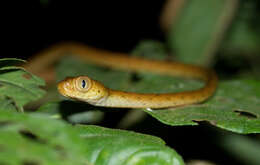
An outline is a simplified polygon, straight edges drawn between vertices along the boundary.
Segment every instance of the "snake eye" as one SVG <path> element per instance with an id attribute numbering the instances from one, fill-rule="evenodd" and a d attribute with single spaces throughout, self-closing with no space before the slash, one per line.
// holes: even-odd
<path id="1" fill-rule="evenodd" d="M 89 89 L 91 84 L 91 80 L 87 77 L 85 76 L 83 76 L 76 79 L 76 87 L 79 91 L 83 91 L 84 92 L 88 91 L 88 89 Z"/>
<path id="2" fill-rule="evenodd" d="M 85 88 L 86 86 L 86 81 L 84 80 L 82 80 L 82 88 Z"/>

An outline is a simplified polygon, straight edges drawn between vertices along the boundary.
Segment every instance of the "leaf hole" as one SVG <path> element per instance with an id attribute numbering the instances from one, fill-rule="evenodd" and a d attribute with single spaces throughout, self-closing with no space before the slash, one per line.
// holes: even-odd
<path id="1" fill-rule="evenodd" d="M 141 79 L 141 78 L 137 73 L 133 73 L 130 80 L 132 83 L 136 83 L 140 81 Z"/>
<path id="2" fill-rule="evenodd" d="M 37 161 L 33 160 L 24 160 L 22 164 L 23 165 L 39 165 L 41 164 Z"/>
<path id="3" fill-rule="evenodd" d="M 5 127 L 13 123 L 9 121 L 0 121 L 0 128 L 3 127 Z"/>
<path id="4" fill-rule="evenodd" d="M 252 113 L 239 110 L 238 110 L 233 111 L 239 114 L 239 116 L 243 116 L 249 118 L 249 119 L 253 119 L 254 117 L 254 119 L 258 117 L 256 115 Z"/>
<path id="5" fill-rule="evenodd" d="M 35 141 L 36 142 L 45 144 L 45 141 L 44 140 L 40 138 L 36 135 L 29 131 L 25 130 L 20 130 L 19 132 L 24 138 Z"/>
<path id="6" fill-rule="evenodd" d="M 216 126 L 217 125 L 217 121 L 211 120 L 213 121 L 209 121 L 202 119 L 194 119 L 196 120 L 191 120 L 194 122 L 198 124 L 199 125 L 206 125 L 210 124 Z"/>
<path id="7" fill-rule="evenodd" d="M 55 145 L 54 148 L 59 154 L 62 159 L 66 159 L 64 158 L 67 157 L 67 153 L 63 146 L 59 145 Z"/>

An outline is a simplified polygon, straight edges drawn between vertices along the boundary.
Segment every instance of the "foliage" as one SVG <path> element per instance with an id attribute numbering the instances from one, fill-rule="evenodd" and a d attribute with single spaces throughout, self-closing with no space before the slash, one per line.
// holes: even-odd
<path id="1" fill-rule="evenodd" d="M 180 156 L 173 150 L 165 146 L 165 143 L 159 138 L 147 135 L 127 131 L 111 129 L 95 126 L 79 126 L 81 125 L 72 126 L 61 121 L 52 119 L 45 115 L 40 113 L 28 114 L 21 114 L 0 110 L 0 130 L 0 146 L 1 150 L 0 155 L 0 164 L 54 164 L 80 164 L 84 165 L 97 164 L 101 165 L 142 164 L 182 165 L 184 164 Z"/>
<path id="2" fill-rule="evenodd" d="M 42 97 L 45 93 L 42 89 L 39 88 L 39 86 L 44 86 L 45 84 L 43 80 L 33 75 L 22 68 L 20 67 L 15 66 L 15 63 L 22 62 L 24 61 L 17 59 L 0 59 L 0 102 L 3 102 L 0 106 L 1 109 L 9 110 L 14 109 L 21 111 L 23 111 L 23 106 L 32 101 L 34 101 Z"/>
<path id="3" fill-rule="evenodd" d="M 93 123 L 102 121 L 107 111 L 113 111 L 117 113 L 123 109 L 96 107 L 83 103 L 66 100 L 56 101 L 56 98 L 40 107 L 37 112 L 29 113 L 18 113 L 14 111 L 23 112 L 27 104 L 42 98 L 46 92 L 41 88 L 46 84 L 42 79 L 28 72 L 16 64 L 24 64 L 24 60 L 4 58 L 0 60 L 0 164 L 83 164 L 87 165 L 118 164 L 165 164 L 184 165 L 183 160 L 174 150 L 166 146 L 163 140 L 153 136 L 115 129 L 111 129 L 90 125 L 71 125 L 60 119 L 64 119 L 71 123 Z M 177 14 L 177 18 L 167 35 L 166 44 L 149 40 L 142 42 L 132 51 L 132 55 L 158 60 L 171 60 L 175 58 L 179 61 L 207 66 L 214 66 L 216 57 L 224 59 L 229 66 L 238 65 L 235 58 L 243 58 L 250 62 L 249 66 L 255 73 L 259 74 L 259 65 L 257 59 L 259 59 L 259 22 L 257 18 L 257 0 L 216 0 L 210 1 L 204 0 L 198 1 L 192 0 L 184 3 L 184 8 Z M 228 131 L 218 132 L 216 143 L 230 153 L 247 164 L 259 164 L 259 142 L 248 136 L 234 134 L 229 131 L 242 134 L 260 133 L 260 81 L 254 78 L 249 72 L 245 73 L 239 68 L 236 77 L 221 78 L 215 95 L 203 103 L 181 107 L 154 110 L 146 109 L 137 109 L 150 115 L 162 123 L 172 126 L 197 125 L 203 120 L 210 124 Z M 103 83 L 108 87 L 132 92 L 153 93 L 179 92 L 197 89 L 203 86 L 202 82 L 146 73 L 135 73 L 127 71 L 119 71 L 108 68 L 98 67 L 94 64 L 89 64 L 69 56 L 62 59 L 57 67 L 58 81 L 70 76 L 87 75 Z M 40 0 L 41 6 L 48 8 L 50 0 Z M 221 62 L 217 61 L 216 69 L 220 66 L 224 66 Z M 229 71 L 223 67 L 221 74 L 225 74 Z M 55 87 L 55 92 L 54 96 L 58 95 Z M 244 76 L 237 76 L 243 72 Z"/>
<path id="4" fill-rule="evenodd" d="M 197 125 L 197 121 L 207 121 L 211 124 L 224 129 L 239 133 L 260 133 L 260 113 L 259 109 L 260 105 L 259 101 L 260 99 L 260 82 L 252 79 L 236 79 L 230 80 L 220 81 L 216 94 L 207 101 L 202 104 L 183 107 L 179 107 L 168 109 L 148 111 L 146 109 L 145 111 L 163 123 L 174 126 L 181 125 Z M 67 57 L 66 59 L 62 60 L 58 69 L 58 75 L 60 75 L 60 80 L 67 76 L 87 75 L 104 83 L 107 87 L 135 92 L 142 92 L 151 93 L 156 92 L 160 93 L 171 92 L 177 92 L 196 89 L 202 87 L 203 84 L 194 80 L 185 80 L 178 78 L 173 78 L 168 76 L 156 75 L 149 73 L 134 73 L 110 70 L 81 62 L 74 58 Z M 147 56 L 149 55 L 150 47 L 161 47 L 159 43 L 150 41 L 141 43 L 141 45 L 147 45 L 145 46 L 138 46 L 140 49 L 134 51 L 137 56 L 137 54 Z M 164 53 L 161 54 L 157 53 L 158 58 L 166 57 Z M 133 82 L 133 76 L 139 79 Z M 117 81 L 114 81 L 114 77 L 118 77 Z M 67 68 L 70 68 L 67 73 Z M 75 66 L 73 68 L 69 66 Z"/>

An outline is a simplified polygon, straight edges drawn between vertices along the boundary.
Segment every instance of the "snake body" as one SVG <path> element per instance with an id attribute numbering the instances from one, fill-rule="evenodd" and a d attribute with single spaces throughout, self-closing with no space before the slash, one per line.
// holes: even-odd
<path id="1" fill-rule="evenodd" d="M 43 52 L 31 61 L 27 67 L 31 71 L 36 72 L 42 70 L 48 66 L 50 60 L 54 61 L 69 53 L 77 56 L 86 61 L 99 65 L 118 69 L 122 69 L 132 71 L 141 71 L 154 72 L 160 74 L 196 79 L 204 81 L 205 83 L 204 87 L 196 90 L 176 93 L 151 94 L 139 93 L 134 93 L 115 90 L 107 88 L 101 83 L 86 76 L 82 76 L 70 78 L 67 78 L 59 83 L 58 84 L 58 91 L 64 96 L 83 101 L 96 106 L 130 108 L 164 108 L 180 106 L 203 102 L 213 95 L 216 89 L 218 80 L 217 76 L 214 71 L 202 67 L 176 62 L 160 61 L 152 60 L 129 56 L 123 53 L 116 53 L 93 48 L 78 44 L 70 43 L 65 44 L 61 44 L 53 47 Z"/>

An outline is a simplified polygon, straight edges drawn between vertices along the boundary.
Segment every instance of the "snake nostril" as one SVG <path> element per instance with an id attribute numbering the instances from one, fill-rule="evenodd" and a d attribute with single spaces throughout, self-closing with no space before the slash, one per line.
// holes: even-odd
<path id="1" fill-rule="evenodd" d="M 66 83 L 63 83 L 63 85 L 66 89 L 67 88 L 70 86 L 68 82 L 64 82 Z"/>

